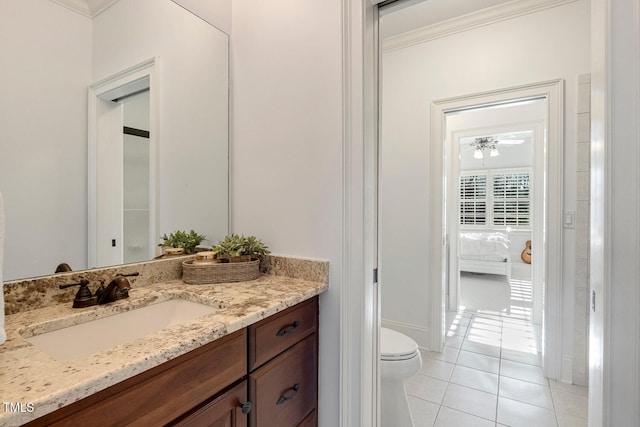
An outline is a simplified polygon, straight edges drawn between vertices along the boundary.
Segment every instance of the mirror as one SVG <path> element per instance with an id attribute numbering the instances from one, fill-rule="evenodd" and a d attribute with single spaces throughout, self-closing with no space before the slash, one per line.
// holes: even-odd
<path id="1" fill-rule="evenodd" d="M 5 281 L 52 274 L 59 263 L 68 263 L 74 271 L 122 263 L 126 260 L 151 259 L 164 233 L 193 229 L 207 237 L 205 244 L 214 244 L 228 233 L 228 36 L 172 0 L 118 0 L 91 19 L 53 1 L 24 2 L 20 0 L 8 0 L 0 3 L 0 34 L 5 54 L 0 72 L 0 79 L 6 82 L 0 102 L 0 187 L 5 203 L 5 254 L 3 274 Z M 94 181 L 102 172 L 129 167 L 128 179 L 121 172 L 119 180 L 107 180 L 107 186 L 122 193 L 122 181 L 131 182 L 130 162 L 124 160 L 122 148 L 107 146 L 107 153 L 122 152 L 119 165 L 91 151 L 92 134 L 104 129 L 100 115 L 95 118 L 95 129 L 89 113 L 92 97 L 90 90 L 150 60 L 154 63 L 149 92 L 149 121 L 148 172 L 137 172 L 149 178 L 148 211 L 155 211 L 145 233 L 138 228 L 134 239 L 124 232 L 132 228 L 122 205 L 114 216 L 121 221 L 101 241 L 90 232 L 97 226 L 96 214 L 106 214 L 113 204 L 100 202 L 105 192 L 95 191 Z M 100 260 L 89 255 L 91 249 L 100 245 L 117 249 L 119 255 Z M 118 103 L 123 100 L 117 98 L 103 102 Z M 120 195 L 120 204 L 130 196 Z"/>

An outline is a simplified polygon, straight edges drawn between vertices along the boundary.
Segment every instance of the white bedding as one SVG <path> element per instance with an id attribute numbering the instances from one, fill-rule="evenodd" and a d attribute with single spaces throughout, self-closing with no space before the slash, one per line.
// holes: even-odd
<path id="1" fill-rule="evenodd" d="M 459 271 L 505 275 L 510 279 L 511 273 L 511 263 L 509 253 L 509 243 L 508 234 L 497 232 L 467 232 L 460 233 L 459 244 Z"/>
<path id="2" fill-rule="evenodd" d="M 494 232 L 469 232 L 465 233 L 460 233 L 460 240 L 459 253 L 462 258 L 469 259 L 493 261 L 506 261 L 509 257 L 509 239 L 504 233 Z"/>

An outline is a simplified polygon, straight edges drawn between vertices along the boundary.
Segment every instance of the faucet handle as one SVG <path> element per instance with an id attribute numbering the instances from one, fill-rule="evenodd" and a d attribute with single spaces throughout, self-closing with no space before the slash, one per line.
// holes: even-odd
<path id="1" fill-rule="evenodd" d="M 96 304 L 97 298 L 93 295 L 88 287 L 89 281 L 84 279 L 83 278 L 80 282 L 61 285 L 59 285 L 59 289 L 64 289 L 73 286 L 81 286 L 76 294 L 72 307 L 75 308 L 82 308 L 94 305 Z"/>
<path id="2" fill-rule="evenodd" d="M 59 289 L 63 289 L 74 286 L 81 286 L 81 288 L 87 286 L 89 283 L 89 281 L 85 279 L 82 279 L 80 282 L 67 284 L 59 285 Z"/>
<path id="3" fill-rule="evenodd" d="M 139 276 L 140 273 L 138 272 L 132 272 L 134 273 L 123 274 L 119 273 L 115 276 L 117 277 L 119 276 L 122 277 L 128 277 Z"/>

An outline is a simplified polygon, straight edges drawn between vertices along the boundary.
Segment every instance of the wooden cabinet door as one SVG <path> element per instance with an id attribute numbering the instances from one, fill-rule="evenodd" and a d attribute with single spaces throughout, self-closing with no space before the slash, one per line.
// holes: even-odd
<path id="1" fill-rule="evenodd" d="M 249 375 L 250 399 L 254 406 L 250 416 L 250 426 L 255 427 L 295 427 L 314 409 L 317 403 L 317 334 L 312 334 Z"/>
<path id="2" fill-rule="evenodd" d="M 248 424 L 248 412 L 246 408 L 243 412 L 243 405 L 246 405 L 247 397 L 247 382 L 243 381 L 238 385 L 199 409 L 185 418 L 172 425 L 183 427 L 246 427 Z"/>

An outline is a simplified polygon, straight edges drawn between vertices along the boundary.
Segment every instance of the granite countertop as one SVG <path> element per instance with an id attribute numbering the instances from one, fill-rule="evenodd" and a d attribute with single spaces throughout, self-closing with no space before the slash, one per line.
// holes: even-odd
<path id="1" fill-rule="evenodd" d="M 328 289 L 328 284 L 290 277 L 266 274 L 253 281 L 208 285 L 189 285 L 177 280 L 131 288 L 130 298 L 103 305 L 74 310 L 69 303 L 49 306 L 6 316 L 5 323 L 7 342 L 0 346 L 0 395 L 3 407 L 0 411 L 0 426 L 11 426 L 23 424 L 147 370 L 321 293 Z M 35 335 L 174 298 L 178 298 L 218 307 L 218 311 L 92 355 L 71 361 L 59 361 L 26 341 L 25 336 Z M 12 411 L 8 406 L 13 403 Z"/>

